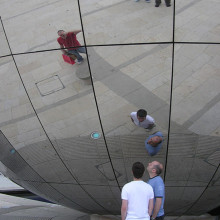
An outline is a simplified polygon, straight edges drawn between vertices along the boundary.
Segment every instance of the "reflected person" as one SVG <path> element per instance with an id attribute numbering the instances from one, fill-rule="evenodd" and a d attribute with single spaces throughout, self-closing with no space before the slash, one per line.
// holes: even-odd
<path id="1" fill-rule="evenodd" d="M 144 220 L 150 220 L 150 217 L 152 213 L 153 207 L 153 203 L 154 195 L 152 187 L 141 179 L 145 171 L 145 169 L 144 165 L 140 162 L 135 162 L 132 167 L 133 179 L 134 180 L 124 185 L 122 189 L 121 197 L 122 201 L 121 210 L 121 220 L 135 220 L 139 219 Z"/>
<path id="2" fill-rule="evenodd" d="M 69 32 L 65 32 L 64 30 L 60 30 L 57 32 L 59 36 L 59 38 L 57 38 L 57 40 L 60 45 L 61 51 L 62 49 L 63 54 L 67 55 L 67 56 L 72 54 L 76 56 L 77 60 L 76 59 L 76 63 L 81 64 L 83 61 L 83 57 L 79 54 L 82 53 L 86 53 L 85 47 L 80 47 L 81 45 L 77 39 L 76 35 L 81 32 L 81 30 L 77 30 Z M 73 48 L 70 48 L 71 47 Z"/>
<path id="3" fill-rule="evenodd" d="M 165 192 L 165 188 L 163 180 L 159 175 L 161 174 L 163 169 L 163 165 L 159 162 L 158 161 L 154 161 L 150 163 L 149 163 L 147 167 L 147 170 L 149 174 L 150 178 L 147 183 L 151 185 L 153 189 L 154 193 L 154 205 L 153 212 L 151 218 L 151 220 L 163 220 L 164 218 L 164 208 Z"/>
<path id="4" fill-rule="evenodd" d="M 161 3 L 161 0 L 155 0 L 155 7 L 159 7 Z M 171 5 L 171 0 L 165 0 L 165 3 L 167 7 L 170 7 Z"/>
<path id="5" fill-rule="evenodd" d="M 146 129 L 151 129 L 156 126 L 155 123 L 154 119 L 149 115 L 147 115 L 147 111 L 143 109 L 140 109 L 136 112 L 131 112 L 130 116 L 133 123 L 138 126 L 141 127 L 145 128 Z"/>
<path id="6" fill-rule="evenodd" d="M 152 156 L 156 155 L 160 150 L 162 146 L 163 140 L 163 135 L 160 131 L 156 132 L 148 137 L 145 141 L 145 147 L 149 155 Z"/>

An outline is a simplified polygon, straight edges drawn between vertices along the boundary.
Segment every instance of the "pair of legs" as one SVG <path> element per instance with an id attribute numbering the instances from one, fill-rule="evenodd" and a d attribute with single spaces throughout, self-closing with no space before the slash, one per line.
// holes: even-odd
<path id="1" fill-rule="evenodd" d="M 75 55 L 77 57 L 77 61 L 80 62 L 84 61 L 83 60 L 83 57 L 78 53 L 86 53 L 85 47 L 80 47 L 78 48 L 77 48 L 73 50 L 68 50 L 68 53 Z"/>
<path id="2" fill-rule="evenodd" d="M 161 5 L 161 0 L 155 0 L 155 7 L 159 7 L 160 3 Z M 165 0 L 166 6 L 169 7 L 171 6 L 171 2 L 170 4 L 171 0 Z"/>

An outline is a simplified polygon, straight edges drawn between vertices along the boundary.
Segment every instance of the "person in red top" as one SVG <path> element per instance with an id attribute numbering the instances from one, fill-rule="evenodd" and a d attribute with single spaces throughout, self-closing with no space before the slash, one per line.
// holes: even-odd
<path id="1" fill-rule="evenodd" d="M 64 30 L 60 30 L 57 32 L 60 38 L 57 38 L 58 43 L 60 44 L 60 49 L 61 47 L 62 52 L 68 56 L 68 54 L 72 54 L 76 56 L 77 58 L 77 63 L 80 64 L 82 63 L 83 59 L 83 57 L 78 53 L 86 53 L 85 47 L 81 47 L 81 46 L 77 39 L 76 35 L 81 32 L 81 30 L 77 30 L 70 32 L 65 32 Z"/>

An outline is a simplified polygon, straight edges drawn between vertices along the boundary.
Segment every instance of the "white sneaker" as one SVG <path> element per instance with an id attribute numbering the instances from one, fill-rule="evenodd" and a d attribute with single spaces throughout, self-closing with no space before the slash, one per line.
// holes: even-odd
<path id="1" fill-rule="evenodd" d="M 83 61 L 84 60 L 80 61 L 76 60 L 76 62 L 79 66 Z"/>

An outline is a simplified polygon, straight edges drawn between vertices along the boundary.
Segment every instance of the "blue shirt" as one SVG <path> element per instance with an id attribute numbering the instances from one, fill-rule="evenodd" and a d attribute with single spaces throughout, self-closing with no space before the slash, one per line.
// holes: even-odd
<path id="1" fill-rule="evenodd" d="M 163 205 L 164 207 L 165 193 L 165 188 L 162 178 L 160 176 L 156 176 L 154 177 L 149 179 L 147 183 L 151 185 L 153 189 L 154 193 L 154 204 L 155 206 L 156 198 L 162 198 L 162 203 L 159 211 L 157 215 L 157 217 L 164 215 L 164 210 Z"/>
<path id="2" fill-rule="evenodd" d="M 159 136 L 163 138 L 163 134 L 161 132 L 157 132 L 153 134 L 148 137 L 145 142 L 145 147 L 148 152 L 150 156 L 153 156 L 157 154 L 160 150 L 162 146 L 163 141 L 163 139 L 161 143 L 160 143 L 155 147 L 154 147 L 147 143 L 149 140 L 151 138 L 155 136 Z"/>

